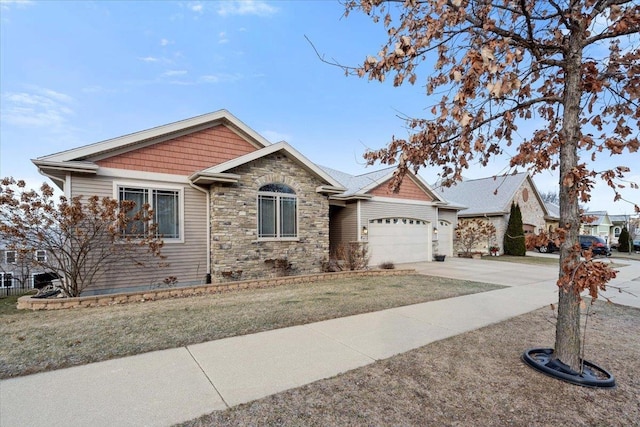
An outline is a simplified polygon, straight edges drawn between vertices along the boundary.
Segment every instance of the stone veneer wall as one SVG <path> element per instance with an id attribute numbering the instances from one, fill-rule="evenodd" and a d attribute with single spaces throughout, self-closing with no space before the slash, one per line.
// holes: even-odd
<path id="1" fill-rule="evenodd" d="M 279 276 L 285 273 L 268 260 L 285 259 L 290 262 L 292 269 L 285 274 L 302 274 L 317 273 L 321 271 L 323 262 L 328 261 L 329 253 L 329 204 L 326 196 L 316 192 L 316 188 L 324 183 L 282 153 L 274 153 L 229 171 L 242 177 L 238 183 L 214 185 L 210 187 L 211 201 L 211 248 L 212 280 L 219 283 L 225 281 Z M 277 241 L 257 240 L 257 194 L 260 187 L 269 183 L 281 183 L 293 188 L 297 196 L 298 218 L 298 239 L 294 241 Z"/>
<path id="2" fill-rule="evenodd" d="M 533 189 L 528 180 L 525 180 L 522 186 L 518 191 L 516 195 L 516 202 L 519 204 L 522 216 L 523 224 L 530 224 L 536 227 L 535 232 L 538 233 L 543 230 L 545 230 L 545 224 L 544 211 L 539 201 L 536 197 Z M 528 194 L 527 201 L 524 201 L 523 193 L 526 188 Z"/>
<path id="3" fill-rule="evenodd" d="M 334 272 L 317 274 L 233 282 L 225 284 L 202 285 L 164 289 L 150 289 L 145 291 L 70 298 L 57 298 L 39 299 L 28 296 L 19 297 L 17 305 L 17 309 L 44 310 L 53 310 L 62 309 L 107 306 L 137 302 L 142 302 L 210 294 L 216 294 L 248 289 L 266 288 L 292 284 L 313 283 L 322 281 L 355 277 L 380 276 L 391 276 L 415 274 L 415 269 L 400 269 L 398 270 L 375 270 Z"/>

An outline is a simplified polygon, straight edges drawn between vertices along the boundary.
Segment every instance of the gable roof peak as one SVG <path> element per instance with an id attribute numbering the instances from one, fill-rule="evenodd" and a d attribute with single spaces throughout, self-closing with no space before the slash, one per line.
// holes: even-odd
<path id="1" fill-rule="evenodd" d="M 60 152 L 38 158 L 33 161 L 65 162 L 83 160 L 96 157 L 118 150 L 130 150 L 155 141 L 160 142 L 175 137 L 179 135 L 220 125 L 225 125 L 231 128 L 258 149 L 271 145 L 270 142 L 249 127 L 227 110 L 223 109 L 216 111 L 139 131 Z"/>

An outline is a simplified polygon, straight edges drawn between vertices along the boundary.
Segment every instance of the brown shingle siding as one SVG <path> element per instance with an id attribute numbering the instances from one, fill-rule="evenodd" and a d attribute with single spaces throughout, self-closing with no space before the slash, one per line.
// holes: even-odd
<path id="1" fill-rule="evenodd" d="M 160 143 L 98 161 L 96 163 L 102 167 L 184 175 L 190 175 L 195 172 L 227 161 L 246 154 L 256 150 L 256 148 L 224 126 L 217 126 L 197 133 L 179 137 Z"/>

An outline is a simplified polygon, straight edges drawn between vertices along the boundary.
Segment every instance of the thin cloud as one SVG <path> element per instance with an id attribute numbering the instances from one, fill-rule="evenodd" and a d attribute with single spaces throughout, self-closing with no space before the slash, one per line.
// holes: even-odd
<path id="1" fill-rule="evenodd" d="M 221 44 L 225 44 L 229 42 L 229 40 L 226 36 L 226 32 L 220 32 L 218 35 L 219 38 L 218 43 Z"/>
<path id="2" fill-rule="evenodd" d="M 277 12 L 277 8 L 270 5 L 263 1 L 245 0 L 238 0 L 236 1 L 220 2 L 217 12 L 220 16 L 241 15 L 271 16 Z"/>
<path id="3" fill-rule="evenodd" d="M 21 7 L 28 6 L 34 4 L 34 2 L 30 0 L 0 0 L 0 10 L 8 10 L 13 6 Z"/>
<path id="4" fill-rule="evenodd" d="M 200 2 L 189 2 L 188 4 L 187 2 L 187 7 L 192 11 L 197 13 L 202 14 L 204 10 L 204 7 L 202 3 Z"/>
<path id="5" fill-rule="evenodd" d="M 159 60 L 158 58 L 150 56 L 146 56 L 148 57 L 139 57 L 138 59 L 144 62 L 158 62 Z"/>
<path id="6" fill-rule="evenodd" d="M 66 128 L 69 117 L 74 115 L 74 112 L 70 106 L 73 102 L 73 98 L 65 94 L 49 89 L 44 88 L 32 87 L 29 92 L 6 92 L 1 95 L 4 102 L 5 106 L 0 114 L 0 119 L 3 123 L 20 127 L 46 127 L 56 129 Z"/>
<path id="7" fill-rule="evenodd" d="M 167 46 L 172 43 L 171 41 L 165 38 L 164 38 L 160 40 L 160 45 L 163 46 Z"/>
<path id="8" fill-rule="evenodd" d="M 242 79 L 242 76 L 238 74 L 232 74 L 220 73 L 218 74 L 204 75 L 199 78 L 200 82 L 205 83 L 212 83 L 214 84 L 219 83 L 223 83 L 234 82 Z"/>
<path id="9" fill-rule="evenodd" d="M 164 71 L 163 76 L 174 76 L 185 75 L 189 72 L 186 70 L 169 70 L 165 72 Z"/>

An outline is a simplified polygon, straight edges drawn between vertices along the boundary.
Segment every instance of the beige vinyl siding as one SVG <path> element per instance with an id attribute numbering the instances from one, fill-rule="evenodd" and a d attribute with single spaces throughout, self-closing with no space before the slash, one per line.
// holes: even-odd
<path id="1" fill-rule="evenodd" d="M 180 218 L 184 226 L 184 243 L 178 243 L 166 242 L 161 252 L 166 258 L 161 262 L 167 262 L 167 266 L 160 268 L 155 267 L 149 268 L 134 266 L 124 266 L 117 271 L 106 272 L 103 279 L 86 290 L 83 294 L 89 295 L 95 293 L 116 292 L 120 290 L 128 290 L 132 288 L 149 287 L 153 284 L 162 282 L 166 278 L 172 276 L 177 277 L 178 285 L 183 284 L 204 283 L 207 272 L 207 216 L 206 195 L 194 189 L 188 185 L 168 182 L 165 184 L 173 186 L 179 185 L 183 189 L 184 207 L 184 218 Z M 135 182 L 135 180 L 123 178 L 119 179 L 99 177 L 73 176 L 71 184 L 71 192 L 72 196 L 80 195 L 87 196 L 93 195 L 113 197 L 113 181 Z M 163 183 L 158 183 L 149 186 L 161 187 Z"/>
<path id="2" fill-rule="evenodd" d="M 449 210 L 439 209 L 438 218 L 439 222 L 437 226 L 439 231 L 438 242 L 438 253 L 449 256 L 453 256 L 453 240 L 455 232 L 455 228 L 457 225 L 457 211 L 453 210 Z M 440 224 L 440 222 L 445 222 L 445 225 Z"/>
<path id="3" fill-rule="evenodd" d="M 330 252 L 333 253 L 339 244 L 357 241 L 357 202 L 352 202 L 343 207 L 332 207 L 332 211 L 329 234 L 330 234 Z"/>

